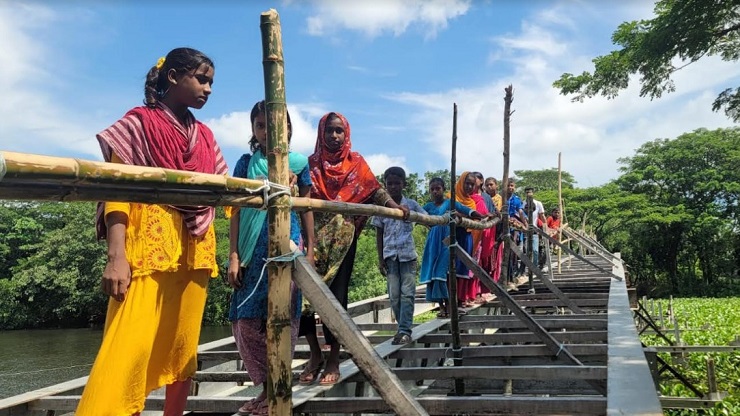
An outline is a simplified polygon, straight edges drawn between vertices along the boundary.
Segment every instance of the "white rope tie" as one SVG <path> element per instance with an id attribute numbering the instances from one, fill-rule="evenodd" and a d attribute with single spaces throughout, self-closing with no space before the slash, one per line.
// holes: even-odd
<path id="1" fill-rule="evenodd" d="M 259 208 L 262 210 L 266 210 L 268 207 L 269 201 L 279 196 L 286 195 L 291 196 L 291 187 L 279 184 L 273 183 L 266 179 L 265 179 L 262 186 L 254 191 L 256 192 L 263 191 L 263 205 Z M 270 195 L 271 189 L 278 190 Z M 292 205 L 292 199 L 291 202 Z"/>
<path id="2" fill-rule="evenodd" d="M 274 257 L 264 259 L 265 263 L 262 268 L 260 274 L 259 278 L 251 292 L 237 307 L 237 309 L 241 308 L 254 294 L 259 286 L 265 274 L 265 270 L 268 264 L 272 262 L 286 263 L 294 261 L 298 256 L 304 255 L 300 250 L 296 250 L 291 252 Z"/>

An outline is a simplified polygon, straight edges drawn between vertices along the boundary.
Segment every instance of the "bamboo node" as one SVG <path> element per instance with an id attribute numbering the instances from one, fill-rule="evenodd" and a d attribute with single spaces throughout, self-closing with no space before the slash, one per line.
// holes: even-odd
<path id="1" fill-rule="evenodd" d="M 2 153 L 0 153 L 0 181 L 2 181 L 4 177 L 7 172 L 7 168 L 6 164 L 5 159 Z"/>

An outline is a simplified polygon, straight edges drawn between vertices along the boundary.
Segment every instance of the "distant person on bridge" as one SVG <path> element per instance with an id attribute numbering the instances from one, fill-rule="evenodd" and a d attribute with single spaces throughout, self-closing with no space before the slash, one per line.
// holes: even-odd
<path id="1" fill-rule="evenodd" d="M 446 319 L 449 315 L 449 286 L 448 275 L 450 262 L 449 245 L 450 226 L 446 224 L 431 227 L 426 239 L 422 260 L 420 276 L 420 282 L 427 285 L 426 294 L 426 299 L 431 302 L 436 302 L 440 305 L 437 317 Z M 445 183 L 441 178 L 435 177 L 430 180 L 429 189 L 432 200 L 423 206 L 424 210 L 431 215 L 446 215 L 450 210 L 450 199 L 445 197 Z M 476 211 L 456 201 L 455 206 L 456 213 L 465 217 L 470 217 L 476 219 L 481 219 L 482 215 Z"/>
<path id="2" fill-rule="evenodd" d="M 145 399 L 151 391 L 166 385 L 164 412 L 166 416 L 182 415 L 197 365 L 196 355 L 209 278 L 218 276 L 214 225 L 215 208 L 203 206 L 150 205 L 137 203 L 106 202 L 100 204 L 97 217 L 98 237 L 108 239 L 108 260 L 103 274 L 102 289 L 109 297 L 103 341 L 75 414 L 79 416 L 105 416 L 138 415 L 144 408 Z M 214 63 L 201 52 L 188 48 L 176 48 L 149 70 L 145 83 L 145 106 L 132 108 L 123 118 L 97 135 L 105 161 L 132 165 L 167 168 L 212 174 L 227 174 L 227 166 L 210 129 L 195 119 L 189 108 L 202 109 L 209 97 L 214 77 Z"/>

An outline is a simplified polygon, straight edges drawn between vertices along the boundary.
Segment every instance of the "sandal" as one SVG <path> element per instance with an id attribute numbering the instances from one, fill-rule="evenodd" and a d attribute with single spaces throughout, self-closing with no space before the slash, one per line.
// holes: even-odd
<path id="1" fill-rule="evenodd" d="M 257 397 L 254 398 L 246 402 L 237 410 L 237 414 L 241 416 L 245 416 L 253 414 L 252 413 L 261 402 L 260 400 L 259 402 Z"/>
<path id="2" fill-rule="evenodd" d="M 448 318 L 448 314 L 447 311 L 442 310 L 437 313 L 436 317 L 442 319 Z"/>
<path id="3" fill-rule="evenodd" d="M 339 382 L 341 375 L 339 371 L 338 370 L 336 371 L 332 371 L 330 372 L 324 371 L 319 381 L 319 384 L 325 386 L 333 385 Z M 335 379 L 330 381 L 325 379 L 332 375 L 334 375 L 337 377 Z"/>
<path id="4" fill-rule="evenodd" d="M 326 362 L 322 359 L 315 368 L 310 369 L 306 366 L 303 371 L 299 376 L 299 384 L 304 385 L 309 385 L 315 382 L 325 363 Z"/>
<path id="5" fill-rule="evenodd" d="M 269 412 L 269 408 L 268 401 L 265 399 L 256 405 L 256 407 L 252 410 L 251 415 L 260 416 L 268 416 Z"/>

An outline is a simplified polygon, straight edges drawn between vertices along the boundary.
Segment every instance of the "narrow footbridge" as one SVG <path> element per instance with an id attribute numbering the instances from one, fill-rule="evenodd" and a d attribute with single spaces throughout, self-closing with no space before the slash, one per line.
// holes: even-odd
<path id="1" fill-rule="evenodd" d="M 496 296 L 491 301 L 468 309 L 458 320 L 460 348 L 455 352 L 450 319 L 436 319 L 434 305 L 425 302 L 422 287 L 417 294 L 417 323 L 413 330 L 413 342 L 405 346 L 391 345 L 391 339 L 395 328 L 385 296 L 351 304 L 348 313 L 353 319 L 356 337 L 367 341 L 413 400 L 427 413 L 434 415 L 488 414 L 556 415 L 662 415 L 656 389 L 635 326 L 621 260 L 585 235 L 567 228 L 564 235 L 578 244 L 579 252 L 563 252 L 560 262 L 553 261 L 530 280 L 520 280 L 517 290 L 507 292 L 481 270 L 474 271 Z M 201 345 L 195 387 L 187 407 L 193 414 L 228 415 L 260 391 L 250 383 L 249 374 L 242 369 L 232 337 Z M 393 405 L 379 395 L 367 373 L 351 359 L 355 356 L 344 350 L 340 382 L 332 386 L 294 384 L 292 395 L 293 414 L 352 414 L 395 413 Z M 0 401 L 0 415 L 60 415 L 73 412 L 86 379 L 85 377 Z M 293 363 L 295 380 L 308 357 L 308 346 L 299 343 Z M 163 391 L 156 391 L 147 400 L 147 409 L 161 410 L 164 400 Z"/>

